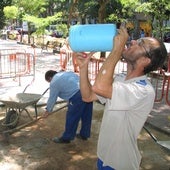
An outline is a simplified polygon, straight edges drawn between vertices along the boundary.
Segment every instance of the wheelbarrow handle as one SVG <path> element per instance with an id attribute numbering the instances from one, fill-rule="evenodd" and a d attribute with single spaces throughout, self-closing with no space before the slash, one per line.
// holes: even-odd
<path id="1" fill-rule="evenodd" d="M 24 88 L 23 93 L 25 93 L 26 89 L 32 84 L 29 84 Z"/>
<path id="2" fill-rule="evenodd" d="M 41 94 L 43 95 L 50 89 L 48 88 Z"/>
<path id="3" fill-rule="evenodd" d="M 157 138 L 152 134 L 151 133 L 144 125 L 143 127 L 144 129 L 150 136 L 155 142 L 157 142 Z"/>

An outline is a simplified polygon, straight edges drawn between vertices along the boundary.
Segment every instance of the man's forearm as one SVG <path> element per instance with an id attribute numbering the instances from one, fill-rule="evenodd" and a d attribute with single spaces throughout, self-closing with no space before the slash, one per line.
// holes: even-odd
<path id="1" fill-rule="evenodd" d="M 97 74 L 96 80 L 93 87 L 94 92 L 102 96 L 107 98 L 111 98 L 112 92 L 112 86 L 114 73 L 117 62 L 120 60 L 122 53 L 125 47 L 125 46 L 128 36 L 126 28 L 122 27 L 121 27 L 118 32 L 118 34 L 114 39 L 114 45 L 112 50 L 110 54 L 105 61 L 102 66 L 100 70 L 98 76 Z"/>
<path id="2" fill-rule="evenodd" d="M 113 77 L 116 65 L 119 60 L 118 59 L 120 55 L 120 53 L 115 52 L 117 51 L 112 51 L 107 58 L 100 69 L 95 81 L 94 86 L 93 84 L 93 89 L 97 94 L 107 98 L 111 98 L 112 90 Z"/>
<path id="3" fill-rule="evenodd" d="M 92 98 L 93 94 L 92 87 L 88 77 L 88 65 L 87 65 L 81 69 L 80 70 L 80 84 L 81 94 L 84 101 L 89 102 L 93 100 Z"/>

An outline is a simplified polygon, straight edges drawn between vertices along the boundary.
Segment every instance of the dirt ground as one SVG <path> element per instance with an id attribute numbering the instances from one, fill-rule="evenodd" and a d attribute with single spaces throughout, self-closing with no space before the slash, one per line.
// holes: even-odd
<path id="1" fill-rule="evenodd" d="M 83 141 L 77 138 L 69 144 L 57 144 L 53 143 L 51 139 L 55 136 L 60 136 L 64 130 L 66 107 L 54 113 L 48 117 L 44 119 L 40 119 L 33 123 L 5 137 L 1 132 L 0 141 L 0 169 L 3 170 L 88 170 L 96 170 L 96 150 L 98 135 L 99 130 L 102 117 L 103 110 L 103 106 L 98 103 L 94 103 L 94 108 L 91 134 L 91 138 L 87 141 Z M 152 140 L 148 134 L 143 130 L 142 130 L 138 141 L 140 150 L 143 157 L 140 170 L 170 170 L 170 153 L 162 148 Z M 155 136 L 159 137 L 162 140 L 166 140 L 170 137 L 159 132 L 149 127 L 149 128 Z M 19 125 L 17 127 L 23 124 L 24 122 L 29 121 L 26 114 L 22 113 L 20 117 Z M 43 111 L 44 107 L 39 107 L 38 110 L 39 116 Z M 59 109 L 64 104 L 58 104 L 55 109 Z M 33 108 L 29 108 L 29 110 L 32 114 L 34 112 Z M 4 108 L 0 108 L 1 110 L 1 114 L 5 112 Z M 6 127 L 0 128 L 2 133 L 2 129 L 7 131 Z"/>

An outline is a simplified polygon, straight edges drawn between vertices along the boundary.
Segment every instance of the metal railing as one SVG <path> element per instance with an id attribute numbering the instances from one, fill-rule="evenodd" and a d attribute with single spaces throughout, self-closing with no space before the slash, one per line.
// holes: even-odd
<path id="1" fill-rule="evenodd" d="M 78 73 L 79 72 L 78 67 L 76 61 L 76 56 L 74 56 L 74 52 L 73 52 L 70 50 L 60 50 L 60 65 L 61 69 L 68 71 L 73 71 Z M 105 58 L 96 58 L 94 55 L 90 60 L 88 67 L 89 79 L 93 81 L 95 80 L 97 73 L 98 75 L 99 69 L 100 69 L 102 65 L 105 60 Z M 127 67 L 125 62 L 120 60 L 117 65 L 115 69 L 115 74 L 125 72 L 127 71 Z"/>
<path id="2" fill-rule="evenodd" d="M 21 85 L 21 77 L 26 76 L 33 76 L 33 80 L 34 79 L 35 73 L 35 59 L 34 55 L 30 53 L 26 53 L 25 50 L 5 49 L 1 49 L 0 52 L 0 79 L 11 78 L 19 78 L 19 85 Z"/>

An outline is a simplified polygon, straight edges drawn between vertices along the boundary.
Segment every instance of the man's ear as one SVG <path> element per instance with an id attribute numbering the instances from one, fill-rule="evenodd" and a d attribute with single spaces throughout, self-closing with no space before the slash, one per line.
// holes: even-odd
<path id="1" fill-rule="evenodd" d="M 151 63 L 151 59 L 147 57 L 145 57 L 146 62 L 145 60 L 147 66 L 148 65 Z"/>
<path id="2" fill-rule="evenodd" d="M 146 57 L 141 57 L 140 64 L 146 66 L 150 64 L 151 60 L 150 58 Z"/>

